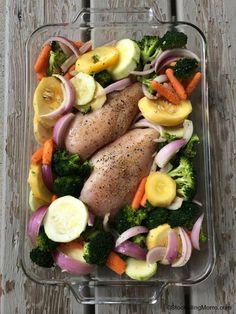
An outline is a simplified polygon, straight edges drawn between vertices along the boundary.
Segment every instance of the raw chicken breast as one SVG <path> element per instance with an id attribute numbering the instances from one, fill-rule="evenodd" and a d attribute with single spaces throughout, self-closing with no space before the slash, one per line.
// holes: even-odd
<path id="1" fill-rule="evenodd" d="M 80 199 L 87 204 L 90 210 L 97 216 L 104 217 L 105 214 L 110 212 L 112 217 L 116 214 L 121 207 L 127 204 L 130 204 L 133 198 L 140 180 L 145 176 L 148 175 L 153 161 L 153 154 L 156 148 L 156 144 L 153 140 L 159 136 L 158 132 L 153 129 L 135 129 L 130 131 L 112 143 L 100 150 L 92 157 L 91 162 L 94 166 L 94 170 L 86 182 L 81 192 Z"/>
<path id="2" fill-rule="evenodd" d="M 138 102 L 143 96 L 141 85 L 139 83 L 135 83 L 123 90 L 123 91 L 111 93 L 108 97 L 107 101 L 103 107 L 95 111 L 85 115 L 78 113 L 69 128 L 65 140 L 66 149 L 71 153 L 78 153 L 83 159 L 87 159 L 93 155 L 98 149 L 120 137 L 122 135 L 127 131 L 138 112 Z"/>

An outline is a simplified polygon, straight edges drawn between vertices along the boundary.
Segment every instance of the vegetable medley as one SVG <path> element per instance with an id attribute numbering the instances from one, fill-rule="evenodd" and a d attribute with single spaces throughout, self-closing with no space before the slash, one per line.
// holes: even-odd
<path id="1" fill-rule="evenodd" d="M 197 55 L 186 48 L 188 36 L 174 29 L 167 32 L 162 37 L 146 35 L 139 41 L 127 38 L 94 48 L 91 41 L 84 43 L 67 39 L 59 36 L 50 38 L 43 46 L 34 67 L 39 82 L 34 94 L 33 102 L 34 110 L 34 134 L 39 147 L 32 155 L 28 181 L 30 188 L 29 204 L 32 213 L 28 226 L 28 234 L 33 246 L 30 255 L 31 260 L 40 267 L 58 266 L 64 271 L 78 275 L 85 275 L 94 271 L 97 265 L 109 268 L 119 276 L 124 275 L 136 280 L 147 280 L 156 274 L 158 263 L 175 267 L 182 267 L 189 261 L 193 249 L 200 249 L 200 242 L 206 242 L 206 236 L 202 226 L 203 216 L 201 204 L 194 200 L 197 189 L 197 179 L 193 161 L 197 154 L 197 149 L 200 139 L 193 129 L 193 123 L 188 118 L 192 111 L 192 105 L 189 98 L 201 80 L 200 61 Z M 71 124 L 77 114 L 89 117 L 109 104 L 110 94 L 119 97 L 119 93 L 135 82 L 141 83 L 143 95 L 137 104 L 139 112 L 129 129 L 141 129 L 150 128 L 157 131 L 155 156 L 152 157 L 147 175 L 139 178 L 131 202 L 120 208 L 114 217 L 108 213 L 102 218 L 79 198 L 84 185 L 94 170 L 93 160 L 82 158 L 79 153 L 72 153 L 65 147 L 65 138 Z M 126 180 L 130 180 L 128 174 Z"/>

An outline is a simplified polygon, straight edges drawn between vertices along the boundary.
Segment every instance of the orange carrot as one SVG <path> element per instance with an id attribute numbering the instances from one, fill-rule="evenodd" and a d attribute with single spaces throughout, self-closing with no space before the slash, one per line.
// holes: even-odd
<path id="1" fill-rule="evenodd" d="M 73 76 L 68 72 L 63 76 L 67 79 L 70 80 Z"/>
<path id="2" fill-rule="evenodd" d="M 107 260 L 106 262 L 106 266 L 112 270 L 116 273 L 120 275 L 121 275 L 125 272 L 126 266 L 126 262 L 116 253 L 112 251 L 109 255 Z"/>
<path id="3" fill-rule="evenodd" d="M 69 78 L 70 80 L 73 76 L 69 73 L 75 70 L 75 64 L 73 64 L 69 69 L 65 75 L 63 76 L 69 80 Z"/>
<path id="4" fill-rule="evenodd" d="M 37 149 L 33 154 L 31 158 L 32 165 L 33 164 L 37 164 L 41 162 L 42 160 L 43 151 L 43 147 L 41 147 Z"/>
<path id="5" fill-rule="evenodd" d="M 193 77 L 189 83 L 188 84 L 186 88 L 186 91 L 187 95 L 190 95 L 197 86 L 200 81 L 202 73 L 201 75 L 201 72 L 197 72 Z"/>
<path id="6" fill-rule="evenodd" d="M 74 44 L 78 47 L 76 48 L 81 48 L 83 46 L 83 42 L 81 41 L 74 41 Z"/>
<path id="7" fill-rule="evenodd" d="M 43 72 L 39 72 L 41 73 L 37 73 L 37 79 L 40 81 L 47 75 Z"/>
<path id="8" fill-rule="evenodd" d="M 38 57 L 34 66 L 34 69 L 36 73 L 41 73 L 45 72 L 46 68 L 47 67 L 50 55 L 51 48 L 50 44 L 46 44 L 43 48 L 39 56 Z"/>
<path id="9" fill-rule="evenodd" d="M 58 197 L 54 194 L 53 196 L 52 194 L 51 201 L 51 202 L 55 201 L 57 198 Z"/>
<path id="10" fill-rule="evenodd" d="M 73 242 L 64 243 L 60 244 L 59 249 L 61 249 L 63 252 L 63 249 L 83 249 L 84 245 L 84 244 L 81 240 L 80 242 L 78 241 L 71 241 Z"/>
<path id="11" fill-rule="evenodd" d="M 147 177 L 144 177 L 141 181 L 139 185 L 135 195 L 132 202 L 131 207 L 134 209 L 138 209 L 140 207 L 140 203 L 144 194 L 145 190 L 145 186 L 147 179 Z"/>
<path id="12" fill-rule="evenodd" d="M 161 84 L 153 80 L 151 83 L 151 87 L 157 91 L 159 95 L 164 97 L 170 102 L 176 105 L 178 105 L 180 103 L 180 99 L 179 99 L 178 95 L 177 95 L 169 90 L 169 89 L 165 87 Z"/>
<path id="13" fill-rule="evenodd" d="M 144 207 L 146 203 L 147 199 L 145 192 L 140 203 L 141 206 Z"/>
<path id="14" fill-rule="evenodd" d="M 51 164 L 53 152 L 54 146 L 53 140 L 52 139 L 48 139 L 50 140 L 45 141 L 43 148 L 42 164 L 47 165 Z"/>
<path id="15" fill-rule="evenodd" d="M 166 71 L 166 74 L 169 80 L 175 91 L 179 97 L 180 99 L 185 100 L 187 99 L 187 95 L 185 90 L 183 86 L 180 82 L 174 75 L 173 69 L 168 68 Z"/>

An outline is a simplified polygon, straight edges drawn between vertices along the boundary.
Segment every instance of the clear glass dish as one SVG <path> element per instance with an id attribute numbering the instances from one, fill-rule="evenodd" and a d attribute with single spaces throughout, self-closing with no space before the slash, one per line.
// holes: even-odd
<path id="1" fill-rule="evenodd" d="M 78 302 L 86 304 L 101 303 L 155 303 L 163 290 L 169 285 L 188 286 L 199 283 L 207 278 L 213 269 L 215 258 L 213 219 L 211 196 L 210 147 L 209 138 L 209 127 L 208 94 L 206 75 L 206 41 L 200 30 L 193 25 L 183 22 L 176 22 L 175 27 L 188 35 L 188 48 L 195 52 L 201 59 L 201 70 L 203 74 L 201 85 L 192 97 L 193 107 L 192 117 L 195 129 L 201 140 L 198 151 L 198 157 L 196 161 L 196 166 L 199 184 L 196 199 L 202 203 L 205 214 L 204 224 L 208 239 L 207 243 L 203 245 L 200 251 L 194 251 L 192 257 L 185 267 L 175 268 L 159 265 L 156 276 L 146 282 L 138 282 L 124 277 L 120 277 L 108 270 L 99 268 L 92 275 L 79 277 L 62 272 L 58 269 L 43 269 L 32 264 L 29 257 L 31 245 L 27 235 L 27 223 L 29 219 L 29 211 L 21 210 L 20 263 L 26 275 L 31 279 L 41 284 L 62 285 L 68 285 L 72 290 Z M 30 157 L 36 146 L 33 134 L 33 111 L 32 100 L 37 81 L 33 70 L 33 66 L 42 45 L 49 37 L 58 35 L 77 40 L 81 39 L 85 41 L 91 38 L 96 46 L 100 45 L 109 41 L 127 37 L 139 40 L 144 34 L 163 34 L 174 24 L 170 22 L 161 22 L 157 17 L 155 4 L 151 0 L 151 8 L 141 8 L 93 9 L 85 8 L 77 14 L 73 21 L 69 23 L 44 25 L 33 32 L 27 42 L 26 49 L 26 88 L 24 132 L 23 137 L 25 152 L 21 165 L 23 174 L 20 186 L 21 208 L 28 208 L 29 187 L 26 185 L 30 162 Z M 109 294 L 112 288 L 113 294 Z"/>

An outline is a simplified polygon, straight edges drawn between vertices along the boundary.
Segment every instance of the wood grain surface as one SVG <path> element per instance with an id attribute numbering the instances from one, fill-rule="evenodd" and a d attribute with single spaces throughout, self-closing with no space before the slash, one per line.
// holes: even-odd
<path id="1" fill-rule="evenodd" d="M 24 47 L 26 39 L 35 28 L 45 23 L 69 21 L 81 7 L 81 2 L 76 0 L 53 0 L 49 1 L 39 0 L 0 0 L 0 102 L 1 106 L 0 119 L 0 151 L 1 183 L 5 182 L 2 191 L 2 205 L 0 209 L 0 314 L 31 313 L 47 313 L 54 314 L 94 312 L 94 307 L 86 307 L 78 304 L 69 290 L 62 287 L 42 286 L 34 283 L 25 277 L 18 265 L 19 223 L 19 196 L 17 187 L 20 181 L 18 166 L 14 163 L 23 148 L 15 144 L 21 141 L 20 134 L 23 125 L 24 113 L 24 105 L 20 100 L 24 98 L 24 80 L 22 74 L 22 68 L 24 64 Z M 236 278 L 235 270 L 236 262 L 235 226 L 236 190 L 235 170 L 236 166 L 236 109 L 235 105 L 236 63 L 236 24 L 235 20 L 236 6 L 235 1 L 211 0 L 178 0 L 178 18 L 196 23 L 207 34 L 210 60 L 209 65 L 210 118 L 212 140 L 214 208 L 216 229 L 217 257 L 216 269 L 210 279 L 198 286 L 191 288 L 191 304 L 196 306 L 203 305 L 219 306 L 218 310 L 212 309 L 201 313 L 236 313 L 235 292 Z M 159 303 L 153 306 L 146 306 L 100 305 L 95 307 L 96 313 L 106 314 L 111 313 L 170 313 L 165 306 L 168 304 L 184 305 L 184 295 L 183 288 L 177 287 L 170 287 L 163 295 Z M 160 17 L 167 20 L 171 14 L 164 0 L 160 2 Z M 128 0 L 124 4 L 131 5 L 143 5 L 142 1 Z M 231 305 L 232 309 L 224 312 L 220 306 Z M 110 0 L 111 6 L 117 6 L 117 0 Z M 171 313 L 184 313 L 178 310 Z"/>
<path id="2" fill-rule="evenodd" d="M 191 305 L 203 305 L 216 306 L 209 313 L 236 313 L 236 230 L 235 226 L 236 218 L 236 104 L 236 24 L 235 20 L 236 8 L 236 1 L 212 0 L 213 1 L 202 0 L 197 0 L 193 1 L 183 0 L 179 2 L 178 19 L 190 21 L 200 27 L 206 35 L 208 43 L 208 53 L 209 57 L 208 66 L 210 118 L 210 127 L 212 143 L 212 151 L 213 165 L 212 169 L 213 179 L 213 206 L 215 218 L 217 260 L 215 269 L 211 277 L 205 282 L 191 289 Z M 226 306 L 228 305 L 232 307 L 227 310 L 220 309 L 221 306 Z M 198 313 L 196 308 L 193 313 Z"/>

